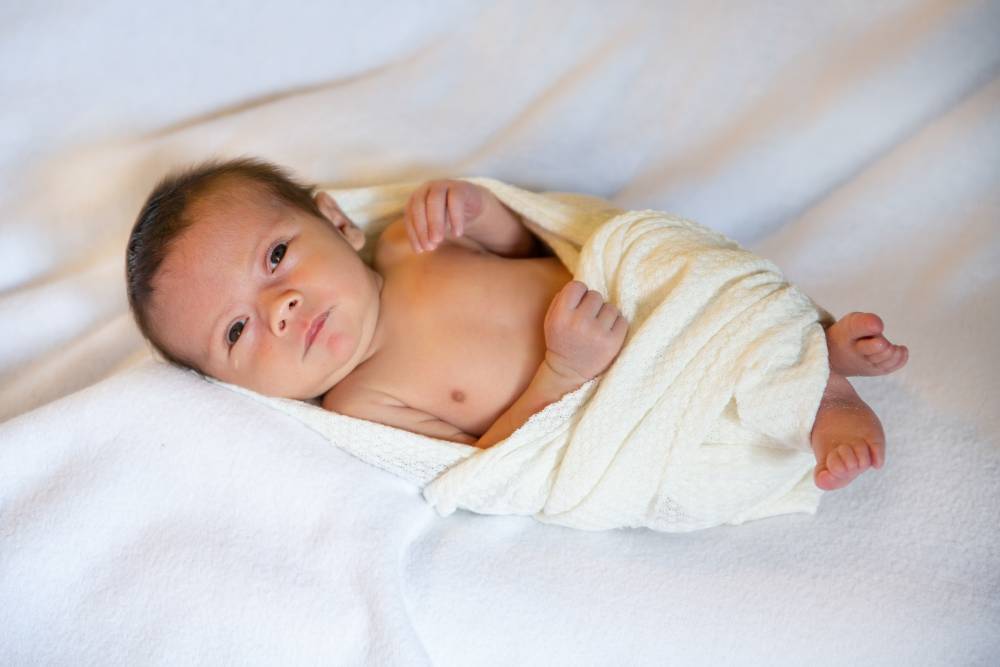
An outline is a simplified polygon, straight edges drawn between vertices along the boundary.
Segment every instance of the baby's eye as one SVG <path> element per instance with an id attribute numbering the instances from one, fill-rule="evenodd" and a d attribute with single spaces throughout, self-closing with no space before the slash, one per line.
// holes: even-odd
<path id="1" fill-rule="evenodd" d="M 237 342 L 244 327 L 244 321 L 239 321 L 234 323 L 227 333 L 227 342 L 230 347 Z M 235 333 L 235 338 L 234 335 L 234 331 Z"/>
<path id="2" fill-rule="evenodd" d="M 226 341 L 229 347 L 232 347 L 238 340 L 245 325 L 245 321 L 238 321 L 232 325 L 226 334 Z M 273 246 L 268 256 L 268 264 L 270 265 L 272 261 L 277 265 L 283 258 L 287 249 L 288 243 L 281 242 Z"/>
<path id="3" fill-rule="evenodd" d="M 272 260 L 276 264 L 280 263 L 287 249 L 288 244 L 284 242 L 281 242 L 273 246 L 268 258 L 269 266 Z"/>

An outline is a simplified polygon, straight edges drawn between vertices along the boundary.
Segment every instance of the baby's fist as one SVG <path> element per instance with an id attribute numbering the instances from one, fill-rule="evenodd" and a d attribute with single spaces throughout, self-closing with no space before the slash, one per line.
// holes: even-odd
<path id="1" fill-rule="evenodd" d="M 449 229 L 454 237 L 460 237 L 465 230 L 480 214 L 483 208 L 483 192 L 480 187 L 462 180 L 434 180 L 421 185 L 411 196 L 404 212 L 404 224 L 412 247 L 418 253 L 427 250 L 434 250 L 444 239 Z"/>
<path id="2" fill-rule="evenodd" d="M 605 302 L 600 293 L 588 289 L 584 283 L 574 280 L 565 285 L 553 299 L 544 320 L 544 329 L 547 348 L 545 360 L 557 374 L 581 384 L 605 371 L 615 358 L 623 345 L 628 325 L 615 306 Z"/>

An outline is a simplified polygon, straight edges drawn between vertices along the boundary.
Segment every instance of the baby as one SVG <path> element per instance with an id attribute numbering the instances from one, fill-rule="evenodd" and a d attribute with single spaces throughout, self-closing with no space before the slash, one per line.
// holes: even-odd
<path id="1" fill-rule="evenodd" d="M 138 216 L 128 243 L 126 273 L 129 304 L 141 332 L 169 362 L 266 395 L 299 399 L 320 399 L 326 409 L 433 437 L 486 448 L 504 440 L 534 414 L 610 367 L 624 342 L 628 326 L 615 307 L 573 277 L 547 246 L 529 231 L 522 219 L 481 186 L 458 180 L 431 180 L 412 193 L 404 213 L 381 231 L 368 264 L 360 254 L 367 238 L 328 194 L 296 181 L 282 169 L 258 160 L 246 159 L 210 161 L 164 178 L 153 190 Z M 908 350 L 885 339 L 881 318 L 869 313 L 851 313 L 826 329 L 831 373 L 810 435 L 817 462 L 814 477 L 817 486 L 828 491 L 845 486 L 866 469 L 884 464 L 884 435 L 878 418 L 856 393 L 844 376 L 889 374 L 907 363 Z"/>

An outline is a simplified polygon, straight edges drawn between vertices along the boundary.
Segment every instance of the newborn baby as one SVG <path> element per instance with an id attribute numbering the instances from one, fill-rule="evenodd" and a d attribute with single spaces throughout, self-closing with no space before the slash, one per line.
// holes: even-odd
<path id="1" fill-rule="evenodd" d="M 128 242 L 127 269 L 128 301 L 141 332 L 169 362 L 266 395 L 300 399 L 320 398 L 325 409 L 438 438 L 487 448 L 507 438 L 533 414 L 609 368 L 625 341 L 628 325 L 614 306 L 578 281 L 516 215 L 485 188 L 460 180 L 426 182 L 411 195 L 403 216 L 391 222 L 377 239 L 369 266 L 360 255 L 367 238 L 329 195 L 297 182 L 279 168 L 250 158 L 225 162 L 211 161 L 161 180 L 144 204 Z M 864 470 L 884 464 L 884 436 L 878 418 L 855 392 L 844 376 L 888 374 L 906 364 L 908 351 L 884 338 L 882 321 L 871 313 L 852 313 L 826 329 L 831 374 L 812 429 L 816 486 L 827 491 L 843 487 Z"/>

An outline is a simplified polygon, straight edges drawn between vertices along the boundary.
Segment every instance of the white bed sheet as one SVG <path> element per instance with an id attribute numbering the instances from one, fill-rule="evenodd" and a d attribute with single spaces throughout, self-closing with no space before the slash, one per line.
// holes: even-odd
<path id="1" fill-rule="evenodd" d="M 996 338 L 1000 294 L 1000 3 L 991 2 L 671 3 L 307 3 L 279 8 L 223 2 L 194 14 L 159 0 L 147 3 L 11 5 L 0 8 L 0 248 L 0 322 L 0 639 L 0 663 L 513 664 L 991 664 L 1000 648 L 1000 409 Z M 633 530 L 593 533 L 542 525 L 524 517 L 435 516 L 412 486 L 349 457 L 295 420 L 152 360 L 128 315 L 122 282 L 125 237 L 145 194 L 165 169 L 212 155 L 263 155 L 312 180 L 338 187 L 454 175 L 487 175 L 532 189 L 591 192 L 625 207 L 666 209 L 718 229 L 776 261 L 812 297 L 838 316 L 853 310 L 877 311 L 912 354 L 908 367 L 888 378 L 854 381 L 882 418 L 888 437 L 888 466 L 824 497 L 817 516 L 788 516 L 680 536 Z"/>

